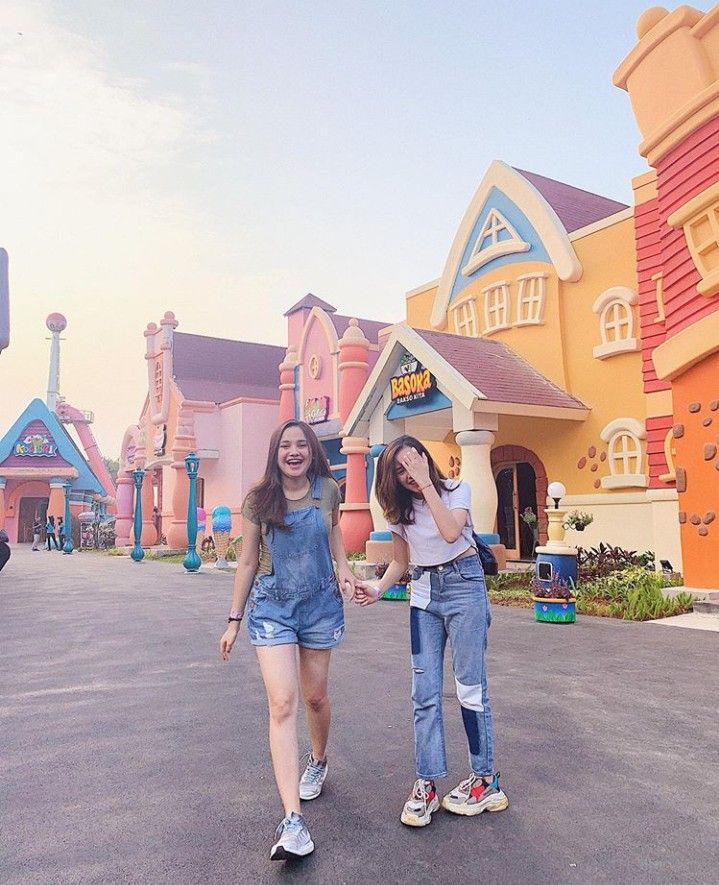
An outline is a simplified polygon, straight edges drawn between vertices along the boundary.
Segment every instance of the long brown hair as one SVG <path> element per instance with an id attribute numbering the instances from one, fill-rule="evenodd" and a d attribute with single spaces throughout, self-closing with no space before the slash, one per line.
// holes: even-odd
<path id="1" fill-rule="evenodd" d="M 311 484 L 316 477 L 331 477 L 331 471 L 326 454 L 316 435 L 309 425 L 300 420 L 290 419 L 278 427 L 271 435 L 264 475 L 251 489 L 247 497 L 252 496 L 252 507 L 258 519 L 269 527 L 282 529 L 286 528 L 285 519 L 287 512 L 287 502 L 282 485 L 282 476 L 278 463 L 278 454 L 281 440 L 284 433 L 289 427 L 299 427 L 304 435 L 311 453 L 311 461 L 307 476 Z"/>
<path id="2" fill-rule="evenodd" d="M 446 478 L 434 461 L 426 447 L 417 439 L 408 435 L 402 435 L 390 443 L 378 458 L 377 471 L 376 495 L 385 517 L 390 524 L 414 524 L 414 501 L 412 493 L 399 482 L 396 472 L 395 459 L 399 451 L 406 447 L 414 448 L 420 455 L 426 455 L 428 462 L 430 480 L 439 494 L 446 488 Z"/>

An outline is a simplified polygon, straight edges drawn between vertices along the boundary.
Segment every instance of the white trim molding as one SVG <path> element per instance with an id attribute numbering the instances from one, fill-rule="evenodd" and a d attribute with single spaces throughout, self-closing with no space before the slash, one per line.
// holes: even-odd
<path id="1" fill-rule="evenodd" d="M 620 353 L 635 352 L 640 349 L 640 342 L 634 335 L 634 316 L 632 307 L 637 301 L 637 294 L 635 290 L 622 286 L 614 286 L 603 291 L 593 303 L 592 310 L 599 315 L 599 326 L 601 343 L 593 348 L 593 357 L 601 360 Z M 614 337 L 610 339 L 609 330 L 613 331 Z"/>
<path id="2" fill-rule="evenodd" d="M 523 176 L 505 163 L 495 160 L 490 165 L 471 201 L 462 219 L 450 249 L 440 281 L 431 314 L 431 326 L 438 329 L 444 325 L 455 278 L 461 270 L 459 266 L 477 220 L 489 196 L 491 189 L 495 187 L 516 204 L 532 225 L 540 238 L 560 279 L 564 281 L 575 281 L 581 278 L 582 267 L 565 229 L 555 211 L 535 187 Z"/>

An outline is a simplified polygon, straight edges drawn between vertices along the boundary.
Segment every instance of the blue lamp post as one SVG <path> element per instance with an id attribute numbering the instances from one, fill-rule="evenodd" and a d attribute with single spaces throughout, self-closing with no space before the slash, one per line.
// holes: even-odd
<path id="1" fill-rule="evenodd" d="M 137 468 L 132 472 L 135 488 L 135 505 L 133 531 L 134 533 L 134 546 L 130 555 L 134 562 L 141 562 L 145 554 L 141 545 L 142 517 L 141 490 L 145 472 L 142 468 Z"/>
<path id="2" fill-rule="evenodd" d="M 69 480 L 64 483 L 65 504 L 64 517 L 65 539 L 63 550 L 63 554 L 72 554 L 74 547 L 72 540 L 71 533 L 72 532 L 70 506 L 70 493 L 72 485 Z"/>
<path id="3" fill-rule="evenodd" d="M 186 556 L 182 564 L 188 573 L 196 573 L 201 565 L 201 559 L 196 550 L 196 545 L 198 526 L 197 520 L 196 485 L 200 461 L 195 452 L 190 452 L 185 459 L 185 465 L 189 481 L 188 513 L 187 520 L 188 547 Z"/>

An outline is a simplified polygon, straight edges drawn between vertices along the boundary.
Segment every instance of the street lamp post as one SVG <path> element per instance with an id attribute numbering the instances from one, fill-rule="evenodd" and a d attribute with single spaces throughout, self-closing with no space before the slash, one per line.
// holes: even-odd
<path id="1" fill-rule="evenodd" d="M 65 541 L 63 547 L 63 554 L 72 554 L 74 547 L 72 540 L 71 533 L 72 532 L 70 506 L 70 493 L 72 485 L 69 480 L 64 483 L 65 503 L 64 517 L 65 537 Z"/>
<path id="2" fill-rule="evenodd" d="M 134 562 L 141 562 L 145 554 L 141 544 L 142 518 L 141 490 L 145 472 L 142 468 L 137 468 L 132 472 L 135 488 L 135 504 L 133 529 L 134 535 L 134 545 L 130 555 Z"/>
<path id="3" fill-rule="evenodd" d="M 197 530 L 198 532 L 196 494 L 196 484 L 200 461 L 196 453 L 190 452 L 185 459 L 185 465 L 189 481 L 189 490 L 187 524 L 188 546 L 186 557 L 183 561 L 183 566 L 188 573 L 195 573 L 201 568 L 201 559 L 196 550 Z"/>

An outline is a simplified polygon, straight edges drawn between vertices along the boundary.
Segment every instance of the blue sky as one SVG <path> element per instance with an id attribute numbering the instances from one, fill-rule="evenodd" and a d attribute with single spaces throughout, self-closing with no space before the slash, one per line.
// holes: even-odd
<path id="1" fill-rule="evenodd" d="M 0 6 L 0 128 L 9 135 L 0 147 L 7 189 L 0 239 L 11 259 L 13 343 L 0 360 L 0 377 L 12 373 L 8 425 L 31 397 L 45 392 L 47 364 L 44 318 L 53 309 L 67 314 L 61 389 L 71 403 L 96 411 L 100 447 L 115 455 L 125 426 L 139 417 L 145 384 L 142 329 L 169 308 L 177 312 L 181 330 L 284 344 L 283 310 L 310 290 L 342 311 L 392 322 L 403 317 L 404 292 L 439 276 L 458 223 L 485 169 L 495 158 L 629 203 L 631 178 L 647 169 L 636 149 L 640 139 L 626 94 L 611 85 L 612 72 L 636 42 L 635 24 L 646 2 L 473 2 L 234 2 L 50 0 L 4 0 Z"/>

